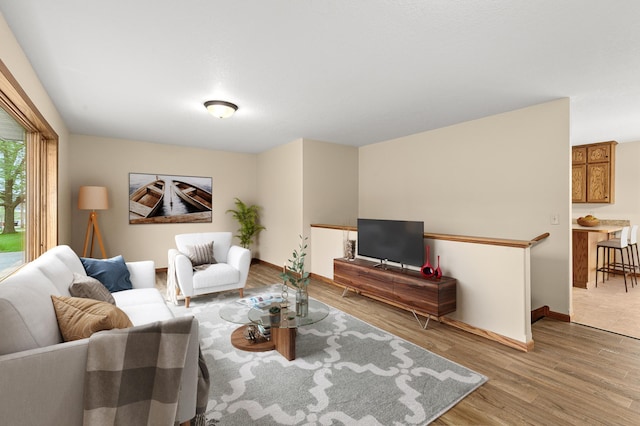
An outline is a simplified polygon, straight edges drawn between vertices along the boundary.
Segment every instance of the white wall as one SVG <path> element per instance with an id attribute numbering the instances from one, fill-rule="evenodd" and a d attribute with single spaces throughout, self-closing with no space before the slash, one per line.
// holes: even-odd
<path id="1" fill-rule="evenodd" d="M 359 169 L 359 215 L 363 217 L 415 220 L 425 220 L 425 232 L 528 240 L 548 231 L 551 237 L 531 250 L 531 304 L 533 309 L 547 305 L 555 312 L 570 314 L 570 174 L 569 99 L 555 101 L 360 148 Z M 561 224 L 552 226 L 549 219 L 552 212 L 559 215 Z M 498 257 L 495 261 L 496 274 L 501 269 L 503 260 Z M 454 261 L 443 257 L 443 265 Z"/>
<path id="2" fill-rule="evenodd" d="M 70 244 L 71 232 L 71 225 L 68 219 L 70 215 L 69 201 L 71 197 L 69 182 L 69 174 L 70 164 L 68 160 L 69 148 L 69 136 L 67 128 L 56 108 L 41 83 L 39 79 L 3 17 L 0 12 L 0 58 L 24 91 L 45 119 L 58 135 L 59 139 L 58 195 L 58 242 L 62 244 Z"/>
<path id="3" fill-rule="evenodd" d="M 122 254 L 126 260 L 154 260 L 157 268 L 167 267 L 167 250 L 175 246 L 174 235 L 179 233 L 229 230 L 235 233 L 239 225 L 226 210 L 235 208 L 234 198 L 238 197 L 249 205 L 257 202 L 257 159 L 255 155 L 208 150 L 153 143 L 78 135 L 72 135 L 69 163 L 74 165 L 70 169 L 70 183 L 73 193 L 71 204 L 72 247 L 81 254 L 89 212 L 77 210 L 77 198 L 79 187 L 85 185 L 107 186 L 110 205 L 108 210 L 98 212 L 99 223 L 108 257 Z M 213 177 L 213 223 L 173 224 L 129 224 L 129 173 L 142 173 Z M 97 243 L 94 247 L 94 257 L 99 251 Z"/>

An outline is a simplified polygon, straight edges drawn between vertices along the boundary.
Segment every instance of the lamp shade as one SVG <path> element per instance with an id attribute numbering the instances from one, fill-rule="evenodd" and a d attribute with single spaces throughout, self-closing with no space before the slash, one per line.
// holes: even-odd
<path id="1" fill-rule="evenodd" d="M 105 210 L 109 208 L 108 203 L 107 188 L 102 186 L 82 186 L 79 191 L 78 202 L 78 209 L 83 210 Z"/>
<path id="2" fill-rule="evenodd" d="M 208 101 L 204 103 L 205 106 L 211 115 L 220 118 L 227 118 L 233 115 L 238 108 L 235 104 L 225 101 L 215 100 L 213 101 Z"/>

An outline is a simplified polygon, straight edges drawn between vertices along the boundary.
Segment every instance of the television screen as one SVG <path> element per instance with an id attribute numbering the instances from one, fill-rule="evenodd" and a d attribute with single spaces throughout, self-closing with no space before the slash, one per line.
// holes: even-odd
<path id="1" fill-rule="evenodd" d="M 357 230 L 358 234 L 358 255 L 383 260 L 399 263 L 405 265 L 422 266 L 424 262 L 424 223 L 420 221 L 385 220 L 371 219 L 363 219 L 359 218 Z"/>

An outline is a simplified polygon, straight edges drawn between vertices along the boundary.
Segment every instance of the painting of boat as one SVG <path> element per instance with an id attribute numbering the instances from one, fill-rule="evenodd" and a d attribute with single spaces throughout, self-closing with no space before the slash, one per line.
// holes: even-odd
<path id="1" fill-rule="evenodd" d="M 165 180 L 156 180 L 141 186 L 130 196 L 130 219 L 147 218 L 152 217 L 157 213 L 163 202 L 165 190 Z"/>
<path id="2" fill-rule="evenodd" d="M 212 211 L 212 193 L 198 186 L 183 181 L 173 180 L 172 184 L 176 194 L 184 201 L 200 211 Z"/>
<path id="3" fill-rule="evenodd" d="M 130 205 L 129 224 L 204 223 L 211 223 L 213 214 L 212 201 L 212 191 L 213 185 L 212 178 L 207 177 L 156 174 L 147 173 L 129 173 L 129 187 Z"/>

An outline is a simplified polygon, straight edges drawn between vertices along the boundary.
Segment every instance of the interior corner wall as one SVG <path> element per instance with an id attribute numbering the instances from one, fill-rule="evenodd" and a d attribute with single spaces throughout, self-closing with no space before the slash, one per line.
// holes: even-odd
<path id="1" fill-rule="evenodd" d="M 290 258 L 292 250 L 299 244 L 298 236 L 304 232 L 303 225 L 303 171 L 302 138 L 292 142 L 281 145 L 262 153 L 258 154 L 258 174 L 257 185 L 258 201 L 261 206 L 261 224 L 267 228 L 260 233 L 258 248 L 261 260 L 276 265 L 282 265 Z"/>
<path id="2" fill-rule="evenodd" d="M 303 217 L 304 226 L 307 230 L 311 224 L 356 225 L 358 204 L 358 148 L 350 146 L 304 139 L 303 144 Z"/>
<path id="3" fill-rule="evenodd" d="M 258 186 L 259 198 L 262 209 L 262 223 L 267 229 L 260 234 L 259 245 L 260 259 L 276 265 L 284 264 L 291 256 L 292 251 L 298 247 L 300 234 L 309 237 L 311 224 L 316 223 L 354 225 L 357 216 L 358 180 L 358 148 L 332 143 L 303 139 L 299 139 L 287 144 L 281 145 L 258 155 Z M 310 249 L 306 252 L 312 257 Z"/>
<path id="4" fill-rule="evenodd" d="M 126 261 L 153 260 L 156 268 L 164 268 L 168 265 L 167 253 L 169 248 L 175 247 L 174 236 L 179 233 L 221 231 L 237 231 L 239 225 L 226 210 L 235 208 L 233 198 L 237 197 L 249 204 L 257 203 L 257 156 L 253 154 L 234 153 L 163 144 L 79 135 L 72 135 L 70 139 L 70 184 L 73 194 L 71 202 L 72 246 L 77 253 L 82 253 L 89 212 L 77 210 L 77 199 L 79 187 L 85 185 L 107 186 L 109 199 L 109 209 L 98 213 L 98 221 L 108 258 L 122 253 Z M 129 173 L 140 173 L 212 177 L 213 219 L 211 223 L 149 224 L 129 224 Z M 96 244 L 94 248 L 94 257 L 99 249 Z"/>
<path id="5" fill-rule="evenodd" d="M 359 216 L 366 217 L 425 221 L 425 232 L 525 240 L 549 232 L 551 236 L 531 249 L 531 305 L 533 309 L 546 305 L 553 311 L 570 314 L 571 268 L 570 252 L 571 218 L 570 181 L 570 106 L 568 98 L 554 101 L 393 140 L 361 147 L 359 151 Z M 550 225 L 551 214 L 559 214 L 560 225 Z M 495 259 L 495 270 L 500 270 L 500 259 Z M 444 266 L 448 259 L 442 259 Z"/>
<path id="6" fill-rule="evenodd" d="M 69 202 L 71 195 L 69 181 L 69 134 L 66 126 L 56 108 L 32 67 L 28 59 L 21 48 L 1 13 L 0 15 L 0 57 L 13 76 L 44 118 L 58 135 L 58 186 L 57 190 L 58 196 L 58 244 L 70 244 L 71 238 L 71 227 Z"/>
<path id="7" fill-rule="evenodd" d="M 304 234 L 309 238 L 311 233 L 310 224 L 350 225 L 355 226 L 357 221 L 358 199 L 358 148 L 351 146 L 303 139 L 303 220 Z M 311 244 L 308 244 L 306 268 L 314 264 L 314 255 Z"/>

